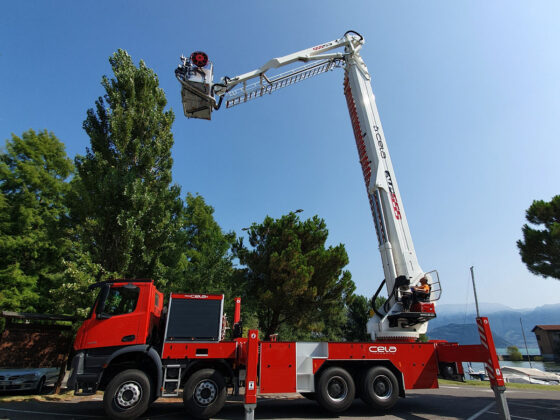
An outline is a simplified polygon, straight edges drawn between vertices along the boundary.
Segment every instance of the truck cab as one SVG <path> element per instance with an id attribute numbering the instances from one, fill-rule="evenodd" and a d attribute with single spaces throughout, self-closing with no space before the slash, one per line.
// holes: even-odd
<path id="1" fill-rule="evenodd" d="M 74 343 L 75 354 L 69 387 L 75 389 L 78 393 L 87 395 L 103 389 L 114 375 L 124 368 L 126 359 L 147 359 L 146 368 L 153 373 L 162 370 L 158 351 L 161 344 L 160 336 L 163 307 L 163 294 L 157 290 L 152 280 L 135 280 L 117 279 L 91 285 L 90 290 L 100 288 L 97 297 L 88 317 L 79 328 Z"/>
<path id="2" fill-rule="evenodd" d="M 140 280 L 128 281 L 120 279 L 109 282 L 99 283 L 93 286 L 100 288 L 96 301 L 88 317 L 79 328 L 73 349 L 77 351 L 91 348 L 125 346 L 150 343 L 154 340 L 161 317 L 163 306 L 163 296 L 155 287 L 152 280 Z"/>

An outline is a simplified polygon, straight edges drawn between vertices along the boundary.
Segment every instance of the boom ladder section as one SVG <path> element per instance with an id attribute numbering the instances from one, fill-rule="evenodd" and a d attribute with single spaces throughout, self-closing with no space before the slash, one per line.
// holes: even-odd
<path id="1" fill-rule="evenodd" d="M 338 58 L 321 61 L 305 65 L 289 71 L 276 75 L 270 80 L 264 73 L 259 76 L 259 81 L 253 83 L 248 85 L 243 81 L 242 87 L 229 91 L 225 94 L 226 102 L 226 108 L 230 108 L 234 106 L 271 93 L 288 86 L 326 72 L 343 65 L 343 60 Z"/>
<path id="2" fill-rule="evenodd" d="M 378 240 L 389 297 L 389 314 L 401 312 L 402 308 L 397 302 L 398 293 L 395 289 L 395 280 L 403 275 L 407 281 L 396 286 L 408 289 L 410 283 L 418 281 L 424 274 L 418 262 L 407 220 L 376 104 L 370 81 L 370 76 L 362 59 L 356 52 L 347 58 L 344 85 L 344 91 L 349 111 L 367 192 Z M 370 328 L 375 336 L 381 337 L 385 331 L 390 337 L 395 337 L 394 333 L 399 331 L 404 333 L 397 336 L 408 336 L 401 326 L 393 330 L 387 325 L 380 325 L 387 323 L 387 319 L 376 319 L 375 325 L 382 323 L 376 328 Z M 413 337 L 426 331 L 428 323 L 420 323 L 407 328 Z"/>

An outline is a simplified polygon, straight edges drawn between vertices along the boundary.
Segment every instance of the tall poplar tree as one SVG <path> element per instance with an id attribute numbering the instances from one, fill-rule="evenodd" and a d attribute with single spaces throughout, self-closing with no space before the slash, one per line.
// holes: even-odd
<path id="1" fill-rule="evenodd" d="M 81 226 L 80 237 L 91 256 L 91 261 L 102 266 L 105 271 L 117 273 L 126 277 L 150 277 L 161 280 L 166 267 L 162 261 L 175 245 L 174 236 L 178 225 L 182 204 L 179 187 L 172 184 L 171 170 L 172 166 L 171 150 L 173 143 L 171 128 L 174 117 L 172 110 L 165 110 L 167 100 L 155 73 L 141 61 L 136 67 L 129 55 L 123 50 L 119 50 L 109 58 L 114 78 L 103 77 L 101 82 L 106 94 L 96 100 L 95 109 L 89 109 L 83 127 L 92 142 L 85 156 L 77 156 L 76 161 L 78 176 L 72 214 Z"/>

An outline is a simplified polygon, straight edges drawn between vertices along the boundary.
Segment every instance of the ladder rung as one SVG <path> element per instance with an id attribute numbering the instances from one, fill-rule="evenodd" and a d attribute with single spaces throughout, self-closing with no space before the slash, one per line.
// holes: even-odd
<path id="1" fill-rule="evenodd" d="M 326 60 L 316 63 L 308 64 L 299 68 L 278 75 L 269 82 L 271 83 L 263 87 L 263 81 L 261 80 L 250 85 L 237 89 L 231 91 L 227 93 L 226 108 L 229 108 L 239 104 L 244 103 L 268 93 L 269 94 L 277 90 L 291 85 L 314 76 L 328 71 L 335 67 L 340 67 L 342 64 L 342 60 Z"/>
<path id="2" fill-rule="evenodd" d="M 179 365 L 166 365 L 164 371 L 163 386 L 163 390 L 161 395 L 164 397 L 171 397 L 179 395 L 179 388 L 180 384 L 182 367 Z M 177 378 L 167 378 L 168 369 L 178 369 Z M 174 392 L 165 392 L 167 384 L 177 384 L 174 388 Z"/>

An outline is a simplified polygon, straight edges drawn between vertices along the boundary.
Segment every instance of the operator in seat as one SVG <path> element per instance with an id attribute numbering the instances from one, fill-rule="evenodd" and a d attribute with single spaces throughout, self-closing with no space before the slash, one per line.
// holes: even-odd
<path id="1" fill-rule="evenodd" d="M 406 292 L 402 294 L 402 301 L 404 311 L 409 311 L 412 304 L 419 302 L 424 302 L 428 300 L 430 296 L 431 288 L 426 277 L 422 277 L 420 280 L 420 286 L 410 286 L 410 292 Z"/>
<path id="2" fill-rule="evenodd" d="M 430 292 L 430 286 L 426 277 L 423 277 L 420 281 L 420 286 L 412 286 L 411 288 L 411 292 L 412 290 L 413 294 L 419 297 L 423 295 L 428 296 Z"/>

